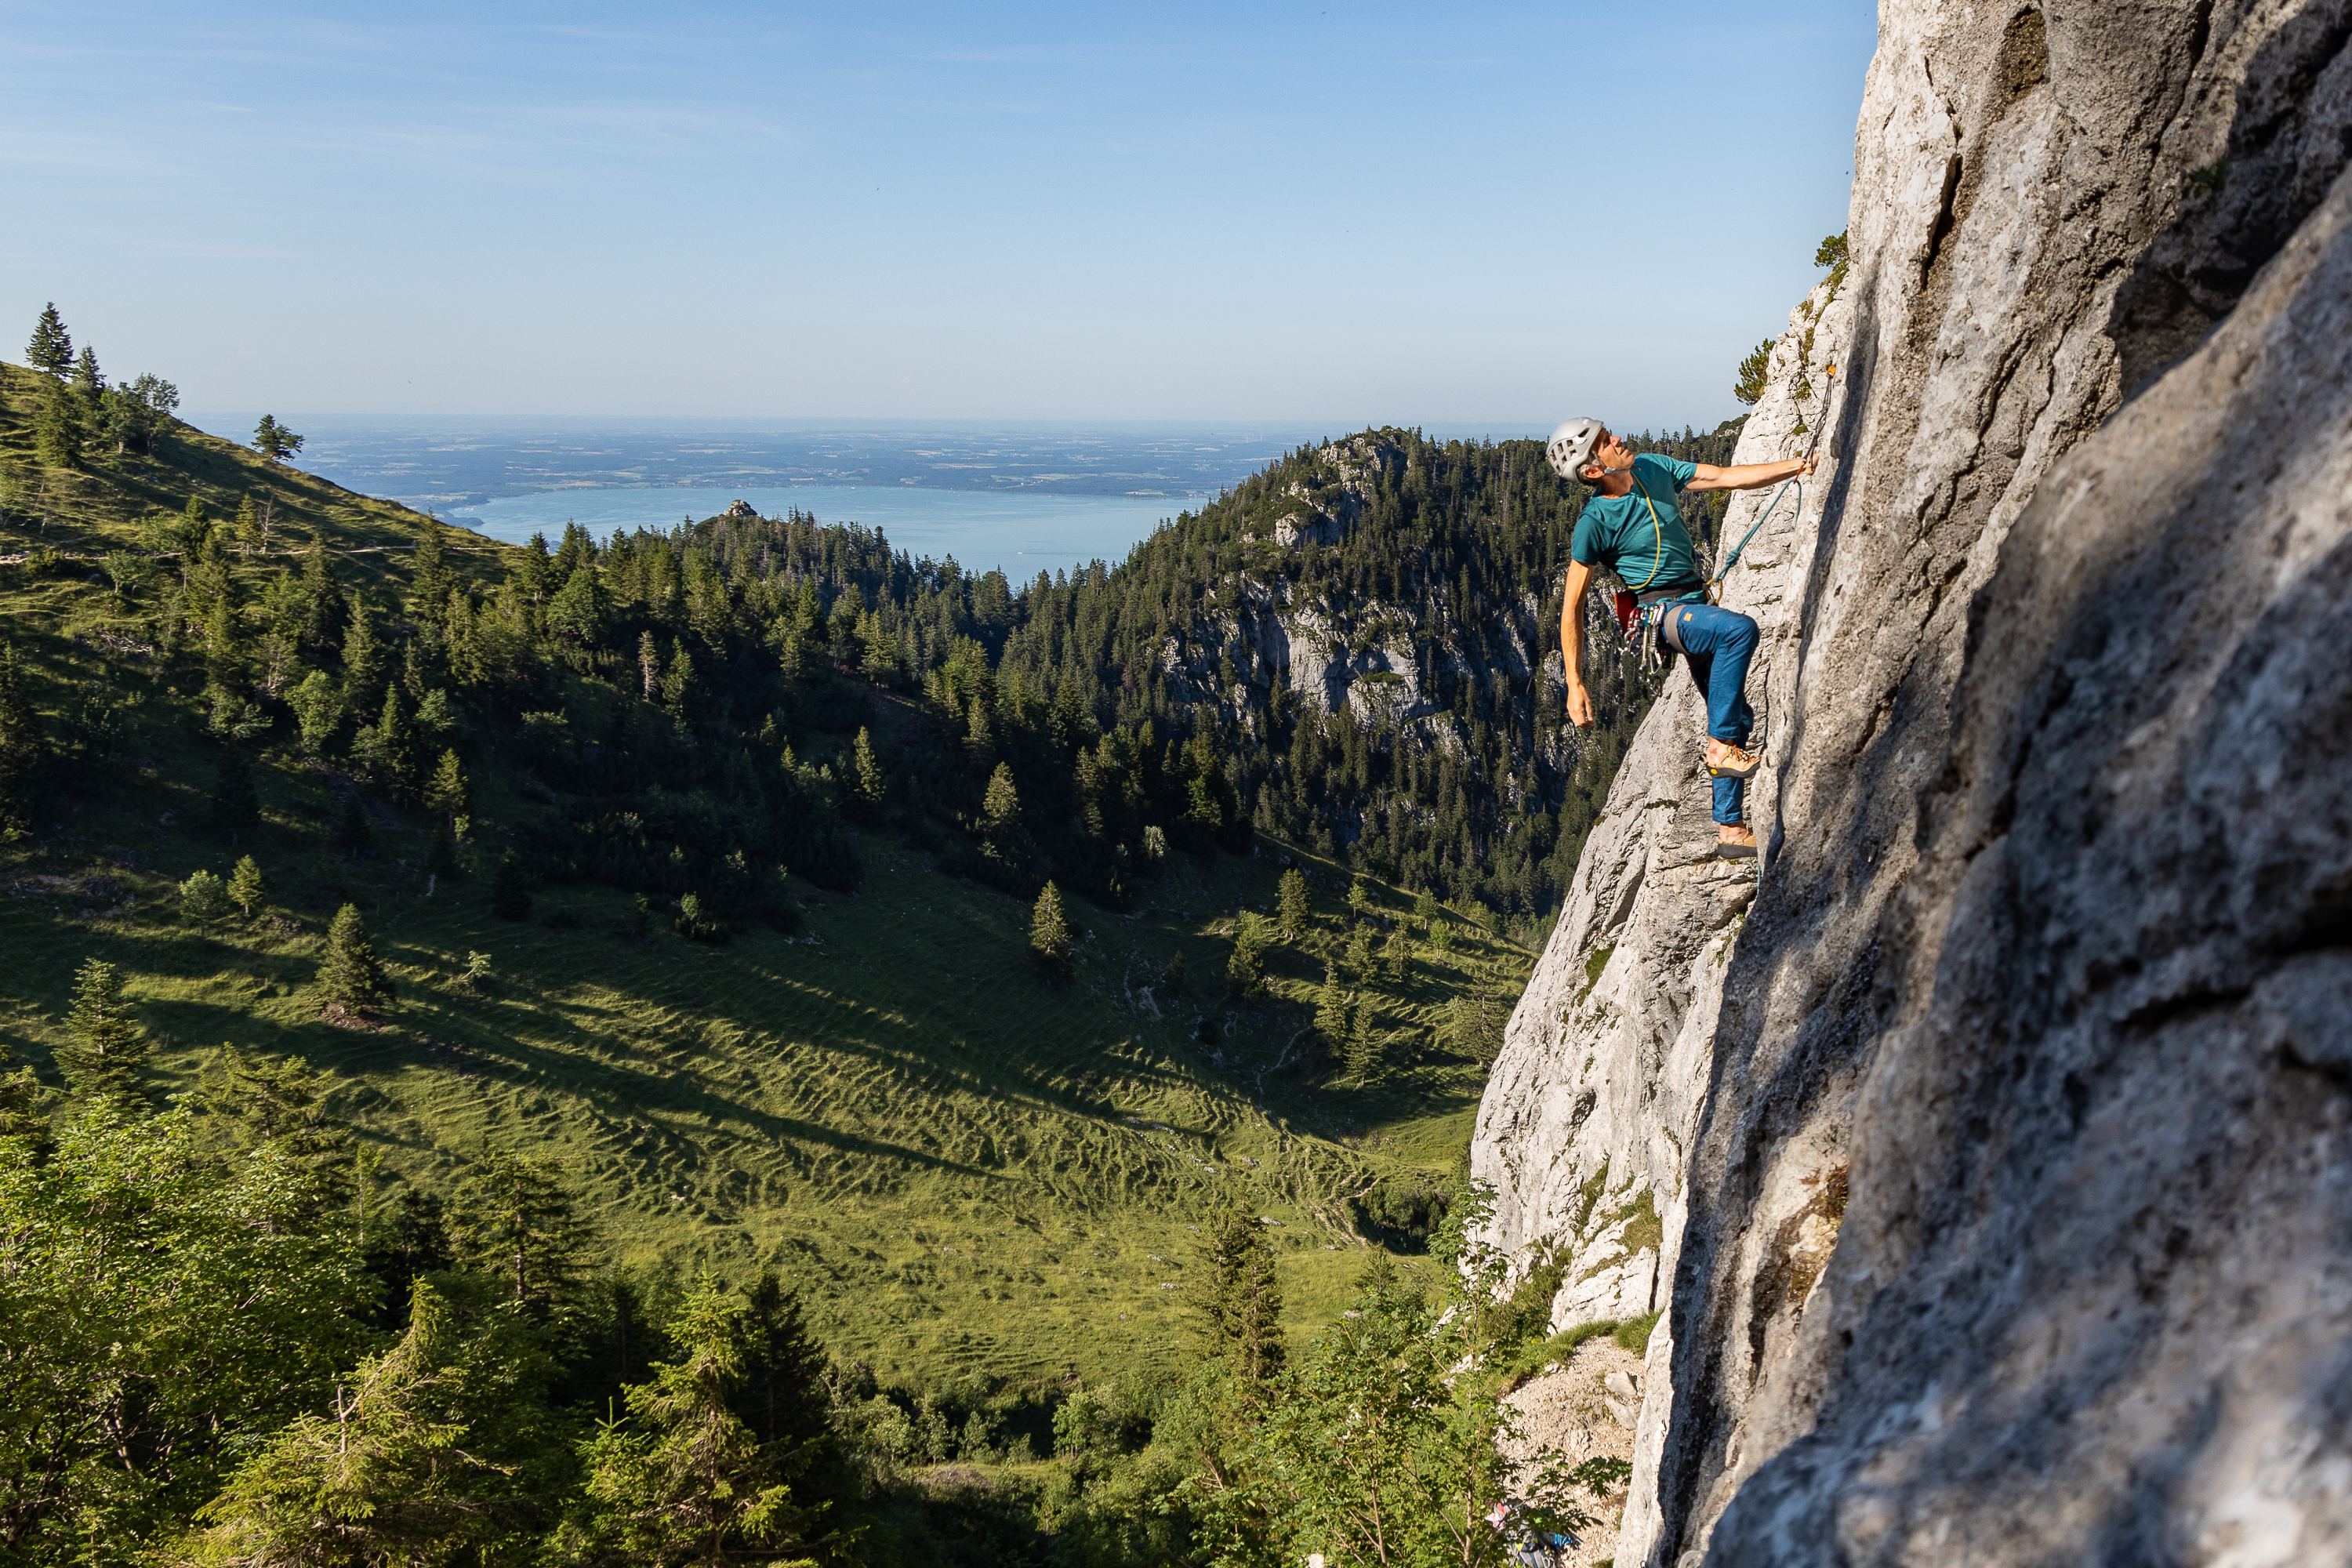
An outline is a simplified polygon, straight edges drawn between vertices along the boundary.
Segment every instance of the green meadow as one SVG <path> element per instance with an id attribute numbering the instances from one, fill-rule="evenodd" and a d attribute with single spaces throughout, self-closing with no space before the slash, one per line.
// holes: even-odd
<path id="1" fill-rule="evenodd" d="M 445 1194 L 490 1148 L 553 1160 L 582 1199 L 612 1267 L 742 1277 L 771 1265 L 800 1283 L 835 1355 L 866 1361 L 885 1381 L 929 1382 L 970 1368 L 1003 1380 L 1123 1376 L 1181 1361 L 1180 1291 L 1202 1216 L 1236 1203 L 1262 1216 L 1281 1257 L 1289 1325 L 1300 1335 L 1334 1316 L 1370 1246 L 1349 1201 L 1385 1176 L 1444 1177 L 1467 1146 L 1482 1069 L 1438 1044 L 1441 1010 L 1475 991 L 1498 1020 L 1525 981 L 1529 955 L 1448 910 L 1444 952 L 1397 889 L 1380 889 L 1382 925 L 1406 921 L 1417 942 L 1408 979 L 1373 973 L 1387 1071 L 1369 1088 L 1345 1081 L 1310 1024 L 1327 959 L 1344 961 L 1347 868 L 1261 837 L 1252 856 L 1169 854 L 1117 912 L 1070 898 L 1077 963 L 1056 984 L 1031 958 L 1028 902 L 943 870 L 887 825 L 863 832 L 856 893 L 788 882 L 794 921 L 744 921 L 717 947 L 675 935 L 667 909 L 593 883 L 541 885 L 524 921 L 492 914 L 489 867 L 516 823 L 560 821 L 553 797 L 484 720 L 463 720 L 474 803 L 463 876 L 428 872 L 425 810 L 367 789 L 368 844 L 338 850 L 330 830 L 352 780 L 343 764 L 304 755 L 284 717 L 251 742 L 262 820 L 233 839 L 207 825 L 222 756 L 185 663 L 152 656 L 152 583 L 183 569 L 155 531 L 195 494 L 220 519 L 247 500 L 271 530 L 240 536 L 227 567 L 250 601 L 320 540 L 349 584 L 394 595 L 424 519 L 175 424 L 152 456 L 96 453 L 78 474 L 31 461 L 29 425 L 45 384 L 9 365 L 0 437 L 0 612 L 42 723 L 60 745 L 98 693 L 114 710 L 105 765 L 47 797 L 28 834 L 0 847 L 0 1044 L 49 1083 L 75 967 L 90 956 L 114 963 L 155 1044 L 159 1090 L 193 1090 L 221 1047 L 301 1059 L 336 1075 L 334 1105 L 367 1151 L 362 1218 L 379 1224 L 406 1184 Z M 401 993 L 380 1021 L 327 1020 L 313 984 L 329 920 L 344 901 L 358 905 Z M 1272 913 L 1283 863 L 1307 867 L 1317 894 L 1315 931 L 1266 950 L 1267 991 L 1247 1001 L 1229 994 L 1224 973 L 1242 912 Z M 205 925 L 183 915 L 177 884 L 250 854 L 263 871 L 264 906 Z M 459 574 L 493 569 L 509 548 L 452 532 L 447 555 Z M 143 552 L 149 584 L 124 588 L 106 568 Z M 487 955 L 488 978 L 463 980 L 472 954 Z"/>
<path id="2" fill-rule="evenodd" d="M 523 923 L 492 916 L 479 878 L 438 881 L 422 869 L 422 834 L 379 822 L 379 864 L 348 863 L 323 847 L 327 782 L 265 773 L 265 826 L 236 847 L 179 827 L 203 816 L 202 794 L 160 763 L 105 799 L 69 805 L 54 840 L 1 860 L 0 949 L 7 954 L 0 1029 L 16 1060 L 47 1065 L 76 964 L 92 955 L 121 965 L 169 1088 L 193 1088 L 217 1046 L 299 1057 L 338 1075 L 337 1105 L 380 1158 L 369 1201 L 380 1209 L 398 1180 L 446 1190 L 473 1154 L 495 1145 L 559 1161 L 616 1258 L 736 1275 L 772 1262 L 802 1282 L 834 1347 L 890 1378 L 924 1379 L 969 1363 L 1016 1380 L 1075 1371 L 1092 1379 L 1178 1360 L 1177 1289 L 1203 1213 L 1239 1202 L 1273 1223 L 1291 1321 L 1299 1332 L 1329 1320 L 1364 1259 L 1349 1195 L 1404 1167 L 1443 1176 L 1467 1142 L 1480 1082 L 1475 1066 L 1431 1047 L 1438 1007 L 1479 978 L 1517 990 L 1526 956 L 1466 927 L 1448 955 L 1422 949 L 1407 984 L 1381 984 L 1393 1068 L 1370 1089 L 1339 1081 L 1308 1028 L 1322 947 L 1337 948 L 1336 897 L 1307 946 L 1269 950 L 1270 996 L 1243 1005 L 1224 995 L 1225 932 L 1242 908 L 1272 909 L 1276 847 L 1254 859 L 1175 858 L 1126 914 L 1072 903 L 1081 960 L 1068 984 L 1052 984 L 1029 959 L 1027 906 L 870 838 L 857 893 L 798 892 L 805 924 L 793 937 L 756 926 L 717 948 L 634 927 L 631 900 L 595 887 L 543 889 Z M 373 1029 L 324 1023 L 310 987 L 333 907 L 358 900 L 402 992 L 398 1006 Z M 197 930 L 178 919 L 174 881 L 202 866 L 224 873 L 239 852 L 262 864 L 272 909 Z M 489 955 L 491 980 L 460 983 L 469 952 Z M 1163 974 L 1180 952 L 1190 981 L 1171 990 Z"/>

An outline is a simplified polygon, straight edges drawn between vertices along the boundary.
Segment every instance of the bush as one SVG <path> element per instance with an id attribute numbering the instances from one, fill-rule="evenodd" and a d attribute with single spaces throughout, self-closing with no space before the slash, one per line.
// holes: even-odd
<path id="1" fill-rule="evenodd" d="M 1447 1212 L 1447 1195 L 1433 1181 L 1417 1174 L 1384 1177 L 1369 1191 L 1349 1200 L 1360 1226 L 1396 1251 L 1425 1252 L 1430 1236 Z"/>
<path id="2" fill-rule="evenodd" d="M 1498 1343 L 1518 1343 L 1548 1333 L 1552 1307 L 1565 1273 L 1569 1254 L 1546 1248 L 1509 1297 L 1488 1309 L 1494 1313 L 1493 1332 Z"/>
<path id="3" fill-rule="evenodd" d="M 209 924 L 226 916 L 232 906 L 227 889 L 221 878 L 208 870 L 198 869 L 179 886 L 183 913 L 191 921 L 202 924 Z"/>
<path id="4" fill-rule="evenodd" d="M 689 940 L 713 944 L 722 944 L 728 941 L 730 933 L 725 924 L 708 910 L 697 894 L 688 891 L 679 900 L 679 911 L 673 922 L 674 930 Z"/>

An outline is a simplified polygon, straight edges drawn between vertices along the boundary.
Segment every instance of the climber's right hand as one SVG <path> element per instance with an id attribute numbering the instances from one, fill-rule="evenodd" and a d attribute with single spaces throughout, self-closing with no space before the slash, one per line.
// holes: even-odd
<path id="1" fill-rule="evenodd" d="M 1580 683 L 1572 682 L 1567 687 L 1566 699 L 1567 714 L 1571 723 L 1580 728 L 1591 727 L 1594 721 L 1592 706 L 1589 691 Z"/>

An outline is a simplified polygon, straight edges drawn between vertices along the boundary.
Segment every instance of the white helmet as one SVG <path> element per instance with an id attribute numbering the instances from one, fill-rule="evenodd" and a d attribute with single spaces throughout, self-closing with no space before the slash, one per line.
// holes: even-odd
<path id="1" fill-rule="evenodd" d="M 1547 456 L 1557 475 L 1563 479 L 1576 479 L 1579 470 L 1589 463 L 1604 428 L 1601 421 L 1589 417 L 1576 417 L 1564 422 L 1554 430 L 1547 442 Z"/>

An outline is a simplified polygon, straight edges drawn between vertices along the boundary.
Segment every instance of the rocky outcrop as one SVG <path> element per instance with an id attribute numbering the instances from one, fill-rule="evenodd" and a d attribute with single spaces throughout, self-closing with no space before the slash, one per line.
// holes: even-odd
<path id="1" fill-rule="evenodd" d="M 1677 671 L 1648 713 L 1584 848 L 1560 921 L 1507 1030 L 1505 1047 L 1490 1076 L 1473 1142 L 1472 1174 L 1497 1191 L 1491 1239 L 1529 1265 L 1544 1253 L 1565 1264 L 1552 1328 L 1658 1314 L 1670 1298 L 1690 1196 L 1685 1175 L 1706 1102 L 1726 970 L 1759 884 L 1755 865 L 1715 859 L 1710 783 L 1700 763 L 1705 707 L 1694 685 Z M 1724 584 L 1723 603 L 1757 619 L 1761 635 L 1749 692 L 1768 747 L 1790 700 L 1802 587 L 1811 564 L 1828 485 L 1821 482 L 1740 494 L 1727 515 L 1724 538 L 1746 547 Z M 1843 280 L 1833 275 L 1801 303 L 1770 356 L 1766 392 L 1750 416 L 1734 460 L 1747 464 L 1796 456 L 1809 445 L 1810 420 L 1832 416 L 1844 401 L 1837 374 L 1853 311 Z M 1654 1467 L 1671 1385 L 1648 1379 L 1632 1515 L 1654 1516 Z M 1651 1338 L 1653 1369 L 1672 1364 L 1671 1322 L 1662 1321 Z M 1755 789 L 1748 803 L 1760 837 L 1771 832 L 1771 792 Z"/>
<path id="2" fill-rule="evenodd" d="M 1884 930 L 1889 999 L 1877 1046 L 1851 1105 L 1852 1196 L 1827 1273 L 1767 1384 L 1766 1420 L 1807 1432 L 1748 1481 L 1717 1529 L 1711 1562 L 1812 1563 L 1833 1540 L 1843 1562 L 1904 1561 L 1927 1540 L 1949 1562 L 2162 1561 L 2296 1564 L 2352 1562 L 2352 176 L 2344 177 L 2208 342 L 2056 468 L 2010 533 L 1973 617 L 1949 761 L 1925 801 L 1922 855 Z"/>
<path id="3" fill-rule="evenodd" d="M 1485 684 L 1496 676 L 1511 683 L 1518 729 L 1532 731 L 1528 705 L 1543 701 L 1557 710 L 1562 689 L 1557 651 L 1543 658 L 1545 606 L 1531 594 L 1500 597 L 1458 609 L 1444 583 L 1419 583 L 1410 598 L 1384 600 L 1301 595 L 1296 579 L 1281 571 L 1243 571 L 1213 587 L 1181 629 L 1160 647 L 1160 666 L 1178 701 L 1214 705 L 1227 723 L 1245 727 L 1271 711 L 1277 691 L 1287 691 L 1307 714 L 1347 714 L 1390 743 L 1420 752 L 1465 755 L 1467 723 L 1433 688 L 1447 679 Z M 1283 488 L 1272 523 L 1257 536 L 1286 550 L 1339 543 L 1367 510 L 1371 488 L 1383 469 L 1399 470 L 1407 460 L 1396 443 L 1377 435 L 1359 435 L 1316 449 L 1314 486 L 1294 480 Z M 1556 773 L 1573 765 L 1573 733 L 1553 730 L 1551 751 L 1538 759 Z"/>
<path id="4" fill-rule="evenodd" d="M 2351 665 L 2333 635 L 2352 599 L 2351 250 L 2342 168 L 2352 140 L 2352 5 L 1941 6 L 1889 0 L 1861 115 L 1847 290 L 1811 325 L 1814 359 L 1837 359 L 1829 480 L 1774 563 L 1736 588 L 1769 630 L 1760 678 L 1771 763 L 1753 795 L 1769 857 L 1752 899 L 1705 864 L 1691 698 L 1658 704 L 1619 780 L 1482 1107 L 1473 1172 L 1497 1183 L 1499 1239 L 1576 1247 L 1559 1312 L 1622 1315 L 1641 1259 L 1591 1229 L 1584 1188 L 1602 1170 L 1601 1206 L 1653 1194 L 1663 1280 L 1619 1563 L 2351 1560 L 2352 1407 L 2352 792 L 2341 775 Z"/>

